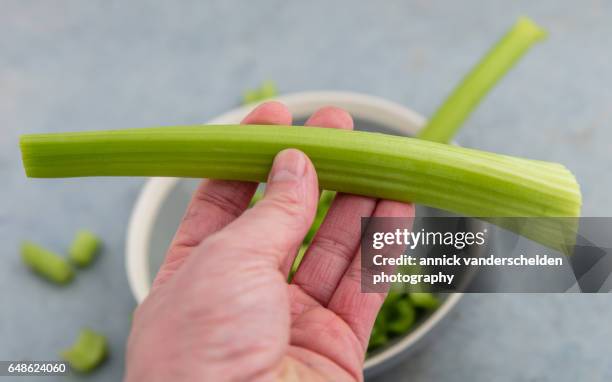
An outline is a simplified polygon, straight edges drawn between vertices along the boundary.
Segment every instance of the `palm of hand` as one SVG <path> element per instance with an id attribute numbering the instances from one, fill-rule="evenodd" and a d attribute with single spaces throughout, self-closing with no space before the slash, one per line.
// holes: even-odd
<path id="1" fill-rule="evenodd" d="M 138 309 L 128 345 L 128 380 L 361 380 L 364 355 L 372 325 L 384 298 L 384 294 L 360 293 L 359 220 L 361 216 L 413 216 L 412 205 L 341 194 L 337 196 L 290 285 L 286 279 L 293 257 L 312 220 L 318 197 L 316 177 L 311 163 L 303 163 L 305 175 L 301 182 L 281 172 L 273 188 L 255 208 L 244 212 L 257 184 L 225 181 L 204 181 L 196 192 L 155 282 L 151 294 Z M 285 107 L 277 103 L 269 103 L 256 108 L 243 123 L 291 124 L 291 117 Z M 353 124 L 348 114 L 337 108 L 324 108 L 312 115 L 307 125 L 351 129 Z M 290 151 L 284 160 L 301 163 L 295 151 Z"/>

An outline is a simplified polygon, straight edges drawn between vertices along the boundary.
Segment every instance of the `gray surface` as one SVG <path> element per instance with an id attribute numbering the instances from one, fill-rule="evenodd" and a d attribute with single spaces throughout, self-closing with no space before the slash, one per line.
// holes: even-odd
<path id="1" fill-rule="evenodd" d="M 29 358 L 55 358 L 58 350 L 71 342 L 80 326 L 89 325 L 110 335 L 113 357 L 109 363 L 89 380 L 118 380 L 123 370 L 123 348 L 134 303 L 129 293 L 123 265 L 123 250 L 127 220 L 142 179 L 101 179 L 42 181 L 25 180 L 21 169 L 16 142 L 20 133 L 127 127 L 200 122 L 232 107 L 243 89 L 273 77 L 284 92 L 314 89 L 335 89 L 361 91 L 401 102 L 428 116 L 461 75 L 519 14 L 529 14 L 550 30 L 549 42 L 537 47 L 486 100 L 458 139 L 465 145 L 511 154 L 562 162 L 575 171 L 583 186 L 586 215 L 610 215 L 612 129 L 611 3 L 603 1 L 465 1 L 459 2 L 399 1 L 289 2 L 285 1 L 231 2 L 130 2 L 129 7 L 118 1 L 36 2 L 18 0 L 0 2 L 0 236 L 5 257 L 0 272 L 0 359 Z M 393 380 L 436 381 L 546 381 L 611 380 L 612 368 L 608 357 L 612 350 L 612 304 L 608 296 L 518 295 L 471 295 L 460 304 L 441 336 L 419 355 L 392 372 Z M 66 247 L 75 229 L 88 226 L 102 235 L 107 248 L 93 269 L 80 272 L 75 283 L 63 289 L 48 286 L 24 270 L 17 256 L 18 241 L 29 237 L 59 251 Z"/>

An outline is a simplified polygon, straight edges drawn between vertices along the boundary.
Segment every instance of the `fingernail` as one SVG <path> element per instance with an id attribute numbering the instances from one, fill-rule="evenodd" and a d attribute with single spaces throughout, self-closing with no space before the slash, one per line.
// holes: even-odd
<path id="1" fill-rule="evenodd" d="M 270 182 L 278 182 L 290 180 L 295 180 L 303 177 L 306 169 L 306 164 L 305 155 L 299 151 L 294 149 L 288 149 L 280 152 L 275 158 L 270 174 Z"/>

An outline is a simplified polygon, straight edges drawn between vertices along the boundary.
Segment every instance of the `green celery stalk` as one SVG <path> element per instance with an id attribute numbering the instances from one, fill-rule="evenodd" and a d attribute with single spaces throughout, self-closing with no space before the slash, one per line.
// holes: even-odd
<path id="1" fill-rule="evenodd" d="M 513 26 L 463 79 L 438 109 L 425 127 L 421 130 L 417 136 L 422 139 L 445 143 L 449 141 L 482 99 L 506 72 L 510 70 L 523 54 L 536 42 L 545 38 L 546 32 L 529 18 L 521 17 Z"/>
<path id="2" fill-rule="evenodd" d="M 295 126 L 239 125 L 193 126 L 148 128 L 108 131 L 23 135 L 20 142 L 25 170 L 29 177 L 49 178 L 87 176 L 166 176 L 265 181 L 274 156 L 284 148 L 297 148 L 307 154 L 316 167 L 321 188 L 380 198 L 414 202 L 468 216 L 483 217 L 515 216 L 528 217 L 574 217 L 580 214 L 581 197 L 578 185 L 572 174 L 560 164 L 524 159 L 415 139 L 367 132 Z"/>

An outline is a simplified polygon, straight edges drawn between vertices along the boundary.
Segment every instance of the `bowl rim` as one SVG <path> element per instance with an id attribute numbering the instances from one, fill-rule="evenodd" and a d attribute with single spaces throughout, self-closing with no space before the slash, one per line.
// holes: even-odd
<path id="1" fill-rule="evenodd" d="M 320 107 L 331 105 L 343 108 L 356 118 L 371 121 L 384 126 L 402 135 L 413 135 L 424 126 L 426 119 L 421 115 L 402 105 L 386 99 L 361 93 L 338 91 L 308 91 L 288 94 L 273 99 L 285 104 L 297 119 L 304 119 Z M 180 178 L 154 177 L 148 179 L 142 188 L 134 206 L 129 221 L 125 248 L 126 256 L 125 264 L 129 286 L 137 302 L 141 303 L 149 292 L 151 281 L 149 275 L 149 245 L 155 221 L 165 199 L 178 183 Z M 367 372 L 393 358 L 417 343 L 442 320 L 461 298 L 462 293 L 452 293 L 444 300 L 443 304 L 420 324 L 416 329 L 400 339 L 391 346 L 373 355 L 365 360 L 364 369 Z M 206 122 L 210 124 L 237 123 L 258 104 L 249 104 L 231 110 Z"/>

